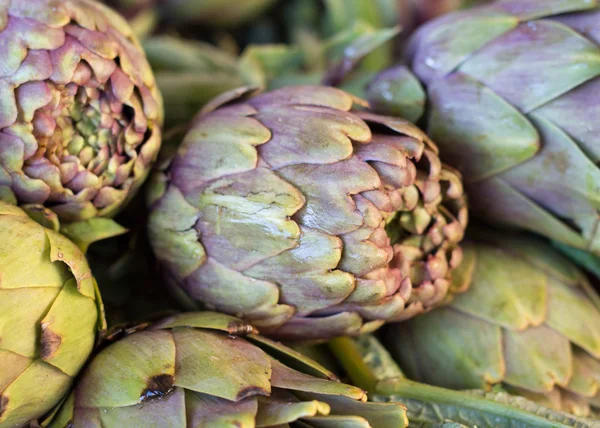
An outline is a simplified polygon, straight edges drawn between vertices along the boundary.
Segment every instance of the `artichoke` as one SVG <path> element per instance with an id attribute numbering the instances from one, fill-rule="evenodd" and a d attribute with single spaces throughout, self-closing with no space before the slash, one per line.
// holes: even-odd
<path id="1" fill-rule="evenodd" d="M 429 97 L 428 132 L 439 145 L 445 160 L 462 171 L 475 215 L 488 222 L 536 232 L 568 246 L 600 254 L 600 172 L 598 165 L 600 158 L 600 43 L 600 9 L 597 1 L 563 0 L 501 0 L 490 5 L 448 15 L 426 25 L 416 33 L 409 49 L 412 69 L 426 85 Z"/>
<path id="2" fill-rule="evenodd" d="M 222 314 L 206 312 L 176 315 L 158 322 L 146 330 L 129 335 L 103 349 L 85 369 L 74 390 L 49 426 L 59 428 L 71 426 L 102 427 L 213 427 L 217 426 L 262 427 L 296 426 L 301 427 L 407 427 L 405 408 L 399 404 L 366 403 L 366 393 L 361 389 L 337 382 L 333 374 L 315 362 L 280 344 L 256 335 L 252 326 L 238 319 Z"/>
<path id="3" fill-rule="evenodd" d="M 96 283 L 81 251 L 63 236 L 44 228 L 32 220 L 18 207 L 0 201 L 0 427 L 17 427 L 42 416 L 54 407 L 68 392 L 76 376 L 90 354 L 98 334 L 105 328 L 101 302 Z"/>
<path id="4" fill-rule="evenodd" d="M 454 277 L 470 284 L 470 288 L 446 307 L 437 309 L 423 316 L 398 326 L 390 326 L 385 336 L 391 352 L 409 378 L 428 383 L 455 389 L 477 388 L 486 389 L 501 383 L 509 392 L 522 395 L 552 408 L 586 416 L 592 407 L 600 407 L 600 297 L 593 290 L 584 275 L 570 262 L 542 241 L 528 237 L 501 236 L 486 232 L 479 238 L 464 244 L 464 261 Z"/>
<path id="5" fill-rule="evenodd" d="M 291 339 L 320 339 L 375 330 L 386 321 L 401 321 L 431 308 L 456 291 L 450 287 L 451 271 L 460 264 L 462 252 L 459 246 L 468 219 L 460 178 L 454 171 L 439 162 L 436 145 L 416 127 L 404 120 L 352 109 L 357 99 L 338 89 L 318 86 L 291 86 L 256 96 L 250 88 L 229 92 L 211 102 L 194 121 L 173 160 L 152 178 L 148 236 L 174 294 L 190 309 L 204 307 L 239 316 L 253 323 L 266 334 Z"/>
<path id="6" fill-rule="evenodd" d="M 3 62 L 0 72 L 0 200 L 20 205 L 34 214 L 46 209 L 46 216 L 54 217 L 62 223 L 82 222 L 97 217 L 111 217 L 130 199 L 145 179 L 160 147 L 161 137 L 162 103 L 152 72 L 138 43 L 124 19 L 104 5 L 92 0 L 8 0 L 0 4 L 0 52 Z"/>

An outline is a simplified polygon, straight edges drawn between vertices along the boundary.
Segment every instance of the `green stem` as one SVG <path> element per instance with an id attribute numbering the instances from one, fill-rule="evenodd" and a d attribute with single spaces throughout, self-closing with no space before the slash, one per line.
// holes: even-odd
<path id="1" fill-rule="evenodd" d="M 401 402 L 407 406 L 409 419 L 414 423 L 436 424 L 451 421 L 471 426 L 486 427 L 502 426 L 521 427 L 589 427 L 594 426 L 592 421 L 542 407 L 521 397 L 515 397 L 505 393 L 488 393 L 481 391 L 456 391 L 428 385 L 412 381 L 405 378 L 396 364 L 380 343 L 373 336 L 364 336 L 358 339 L 342 338 L 334 339 L 330 344 L 330 348 L 355 385 L 369 391 L 371 401 L 394 401 Z"/>
<path id="2" fill-rule="evenodd" d="M 467 424 L 472 421 L 471 417 L 460 418 L 461 413 L 466 416 L 471 414 L 483 416 L 488 420 L 496 420 L 500 418 L 505 421 L 510 421 L 524 427 L 567 427 L 574 426 L 551 421 L 545 417 L 517 408 L 505 403 L 497 402 L 484 396 L 476 396 L 463 392 L 446 389 L 419 383 L 405 379 L 396 379 L 381 382 L 378 386 L 379 391 L 376 396 L 383 395 L 404 401 L 408 407 L 417 404 L 421 409 L 423 405 L 435 407 L 443 418 Z M 412 416 L 411 420 L 415 420 L 414 413 L 408 413 Z"/>
<path id="3" fill-rule="evenodd" d="M 372 369 L 366 363 L 355 341 L 347 337 L 334 338 L 329 342 L 329 346 L 333 353 L 352 381 L 353 384 L 369 392 L 375 391 L 380 380 L 375 375 Z"/>

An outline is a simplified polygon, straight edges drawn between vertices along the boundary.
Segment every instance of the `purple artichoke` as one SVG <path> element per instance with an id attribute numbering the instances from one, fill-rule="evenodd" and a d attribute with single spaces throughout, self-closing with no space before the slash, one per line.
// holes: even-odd
<path id="1" fill-rule="evenodd" d="M 600 254 L 600 97 L 600 10 L 598 1 L 558 0 L 502 0 L 490 5 L 445 16 L 423 27 L 412 40 L 410 52 L 412 68 L 427 87 L 429 97 L 428 130 L 440 147 L 446 161 L 463 171 L 474 214 L 486 221 L 536 232 L 568 246 Z"/>
<path id="2" fill-rule="evenodd" d="M 387 321 L 399 321 L 430 309 L 458 290 L 450 288 L 451 272 L 461 261 L 460 243 L 468 217 L 459 175 L 440 163 L 436 146 L 422 131 L 403 119 L 379 116 L 366 111 L 352 110 L 357 99 L 338 89 L 315 86 L 296 86 L 256 95 L 246 88 L 219 96 L 196 118 L 171 164 L 153 178 L 148 237 L 176 295 L 188 308 L 207 307 L 250 320 L 264 333 L 283 338 L 324 338 L 373 331 Z"/>
<path id="3" fill-rule="evenodd" d="M 124 19 L 101 3 L 89 0 L 10 0 L 0 3 L 0 56 L 3 60 L 0 69 L 0 200 L 20 205 L 29 211 L 50 210 L 61 222 L 72 223 L 99 217 L 111 217 L 129 200 L 144 181 L 160 147 L 161 137 L 162 103 L 153 75 L 139 44 Z"/>

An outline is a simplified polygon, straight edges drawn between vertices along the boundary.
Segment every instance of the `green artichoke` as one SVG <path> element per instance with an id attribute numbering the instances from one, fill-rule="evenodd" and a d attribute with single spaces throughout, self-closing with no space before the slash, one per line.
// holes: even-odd
<path id="1" fill-rule="evenodd" d="M 333 374 L 315 362 L 280 344 L 258 336 L 250 325 L 238 319 L 222 314 L 206 312 L 176 315 L 159 322 L 148 329 L 125 337 L 102 350 L 85 369 L 74 390 L 49 426 L 59 428 L 72 426 L 101 427 L 212 427 L 225 426 L 248 427 L 402 427 L 407 426 L 405 407 L 397 404 L 366 403 L 366 393 L 361 389 L 337 382 Z"/>
<path id="2" fill-rule="evenodd" d="M 455 389 L 487 389 L 496 384 L 502 384 L 510 392 L 525 396 L 546 406 L 586 416 L 592 407 L 600 408 L 600 298 L 593 290 L 584 275 L 570 262 L 542 241 L 527 237 L 502 236 L 485 232 L 478 240 L 465 243 L 465 259 L 453 278 L 470 284 L 469 290 L 456 298 L 449 305 L 397 326 L 391 326 L 385 335 L 391 352 L 409 378 L 428 383 Z"/>
<path id="3" fill-rule="evenodd" d="M 42 210 L 64 223 L 80 222 L 97 217 L 112 217 L 134 194 L 146 177 L 160 147 L 161 139 L 162 102 L 151 71 L 139 44 L 124 19 L 104 5 L 91 0 L 9 0 L 0 3 L 0 56 L 3 60 L 0 75 L 0 199 L 18 205 L 37 214 Z"/>
<path id="4" fill-rule="evenodd" d="M 68 392 L 76 376 L 90 354 L 99 332 L 105 329 L 102 305 L 96 284 L 82 252 L 63 236 L 44 228 L 32 220 L 18 207 L 0 201 L 0 427 L 19 427 L 42 416 L 53 408 Z"/>
<path id="5" fill-rule="evenodd" d="M 439 145 L 445 160 L 462 171 L 474 214 L 485 221 L 535 232 L 572 247 L 600 254 L 600 171 L 598 167 L 600 155 L 600 8 L 597 0 L 502 0 L 483 7 L 448 15 L 426 25 L 416 33 L 411 43 L 410 58 L 412 68 L 427 87 L 429 99 L 428 132 Z"/>
<path id="6" fill-rule="evenodd" d="M 205 307 L 245 318 L 269 335 L 287 338 L 319 339 L 374 331 L 386 321 L 400 321 L 429 309 L 459 290 L 449 287 L 452 270 L 459 265 L 463 254 L 459 246 L 468 219 L 460 176 L 439 162 L 436 146 L 423 132 L 403 119 L 375 115 L 367 111 L 352 110 L 357 99 L 338 89 L 318 86 L 293 86 L 258 95 L 245 88 L 225 94 L 210 103 L 192 124 L 173 161 L 152 178 L 148 235 L 156 256 L 165 269 L 167 281 L 176 296 L 190 309 Z"/>

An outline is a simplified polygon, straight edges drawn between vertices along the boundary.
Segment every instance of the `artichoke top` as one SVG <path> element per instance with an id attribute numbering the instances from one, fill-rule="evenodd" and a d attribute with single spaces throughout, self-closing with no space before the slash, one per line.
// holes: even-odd
<path id="1" fill-rule="evenodd" d="M 600 254 L 599 216 L 600 202 L 600 68 L 600 10 L 598 1 L 560 0 L 537 1 L 501 0 L 486 6 L 447 15 L 424 26 L 415 34 L 409 50 L 412 69 L 427 86 L 429 102 L 428 131 L 440 146 L 445 159 L 463 172 L 472 204 L 472 212 L 486 221 L 532 231 L 572 247 Z"/>
<path id="2" fill-rule="evenodd" d="M 188 307 L 206 306 L 250 320 L 265 333 L 282 337 L 323 338 L 375 330 L 385 321 L 401 320 L 433 307 L 457 290 L 450 289 L 451 272 L 461 261 L 460 241 L 468 218 L 459 175 L 440 163 L 434 143 L 416 127 L 401 119 L 374 115 L 366 110 L 352 110 L 358 100 L 339 89 L 315 86 L 296 86 L 257 95 L 247 88 L 227 93 L 211 102 L 193 123 L 172 163 L 153 178 L 149 235 L 155 254 L 164 266 L 169 284 Z"/>
<path id="3" fill-rule="evenodd" d="M 162 102 L 151 71 L 139 44 L 124 19 L 101 3 L 89 0 L 49 0 L 39 1 L 9 0 L 0 4 L 0 56 L 3 60 L 0 72 L 0 199 L 29 208 L 47 208 L 63 222 L 73 222 L 114 215 L 141 185 L 158 153 L 161 140 Z"/>
<path id="4" fill-rule="evenodd" d="M 75 245 L 63 236 L 34 222 L 19 208 L 0 201 L 0 427 L 20 426 L 42 416 L 58 403 L 68 392 L 74 378 L 87 360 L 98 337 L 106 328 L 100 296 L 94 279 L 83 254 Z"/>
<path id="5" fill-rule="evenodd" d="M 331 426 L 342 427 L 403 427 L 407 425 L 406 410 L 401 404 L 366 403 L 366 393 L 359 388 L 339 382 L 335 376 L 317 363 L 282 345 L 257 335 L 254 328 L 241 320 L 219 313 L 181 313 L 160 321 L 146 330 L 129 335 L 103 349 L 86 368 L 72 393 L 49 426 L 62 428 L 70 426 L 105 427 L 139 426 L 198 427 L 233 426 L 246 427 L 273 427 L 288 426 L 311 427 Z"/>

